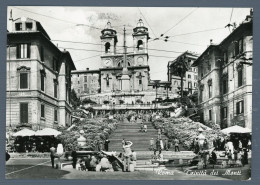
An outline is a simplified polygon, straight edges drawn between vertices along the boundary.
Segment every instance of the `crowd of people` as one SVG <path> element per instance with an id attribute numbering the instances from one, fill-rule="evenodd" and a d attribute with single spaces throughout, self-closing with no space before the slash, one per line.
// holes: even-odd
<path id="1" fill-rule="evenodd" d="M 113 171 L 121 171 L 125 172 L 134 171 L 134 167 L 136 166 L 136 161 L 137 159 L 136 152 L 130 147 L 134 144 L 130 141 L 125 141 L 123 138 L 122 143 L 122 152 L 118 154 L 114 153 L 109 155 L 104 152 L 97 152 L 99 153 L 94 152 L 83 157 L 78 158 L 77 153 L 76 151 L 72 151 L 72 155 L 71 153 L 73 163 L 72 164 L 73 168 L 76 169 L 86 171 L 106 171 L 104 172 Z"/>
<path id="2" fill-rule="evenodd" d="M 220 156 L 221 157 L 228 160 L 222 162 L 222 167 L 226 167 L 227 165 L 232 166 L 238 165 L 239 166 L 243 166 L 247 164 L 248 164 L 248 153 L 251 149 L 251 144 L 250 137 L 248 137 L 244 135 L 240 135 L 240 139 L 237 134 L 231 134 L 231 135 L 226 137 L 226 138 L 218 136 L 214 141 L 213 139 L 213 150 L 208 147 L 208 144 L 207 139 L 203 138 L 203 141 L 201 137 L 196 137 L 193 143 L 194 152 L 199 156 L 200 160 L 203 165 L 204 169 L 208 164 L 213 164 L 213 165 L 217 164 L 217 157 L 216 152 L 219 152 Z"/>

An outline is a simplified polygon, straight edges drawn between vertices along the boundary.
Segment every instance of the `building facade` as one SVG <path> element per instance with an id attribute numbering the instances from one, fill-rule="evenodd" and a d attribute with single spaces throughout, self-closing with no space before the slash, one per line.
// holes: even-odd
<path id="1" fill-rule="evenodd" d="M 193 94 L 196 90 L 197 92 L 198 84 L 197 86 L 198 76 L 198 71 L 196 66 L 192 66 L 192 65 L 199 55 L 195 53 L 187 51 L 185 52 L 179 56 L 173 61 L 168 62 L 168 81 L 172 82 L 171 83 L 172 91 L 175 92 L 176 92 L 180 91 L 181 87 L 181 79 L 180 75 L 176 71 L 176 67 L 175 65 L 179 58 L 182 58 L 184 63 L 185 62 L 188 66 L 188 69 L 185 74 L 183 80 L 183 90 L 188 92 L 189 94 Z"/>
<path id="2" fill-rule="evenodd" d="M 210 45 L 194 63 L 193 65 L 198 67 L 199 85 L 199 111 L 202 121 L 208 125 L 215 124 L 219 124 L 221 128 L 229 127 L 235 125 L 251 128 L 252 124 L 252 53 L 253 47 L 252 24 L 252 11 L 251 15 L 247 16 L 246 20 L 240 24 L 237 28 L 218 45 Z"/>
<path id="3" fill-rule="evenodd" d="M 71 82 L 70 78 L 71 74 L 71 70 L 75 70 L 75 67 L 69 52 L 65 51 L 61 51 L 51 42 L 50 38 L 42 26 L 39 22 L 29 18 L 22 17 L 12 21 L 13 23 L 11 31 L 7 33 L 7 83 L 6 112 L 6 126 L 11 128 L 23 126 L 30 127 L 35 130 L 41 129 L 47 127 L 55 128 L 59 125 L 71 125 L 71 107 L 70 102 Z"/>

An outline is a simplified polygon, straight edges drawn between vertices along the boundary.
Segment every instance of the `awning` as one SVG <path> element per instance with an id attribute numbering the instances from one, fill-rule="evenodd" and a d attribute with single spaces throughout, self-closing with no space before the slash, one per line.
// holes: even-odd
<path id="1" fill-rule="evenodd" d="M 38 130 L 35 134 L 35 136 L 55 136 L 56 138 L 56 136 L 61 134 L 62 133 L 54 129 L 50 128 L 45 128 L 41 130 Z"/>
<path id="2" fill-rule="evenodd" d="M 19 131 L 13 134 L 13 136 L 16 136 L 14 137 L 19 136 L 23 137 L 28 136 L 34 136 L 35 134 L 36 133 L 32 130 L 26 128 L 24 129 Z"/>
<path id="3" fill-rule="evenodd" d="M 233 133 L 250 133 L 253 131 L 251 129 L 242 127 L 237 125 L 233 126 L 226 128 L 220 131 L 226 134 Z"/>

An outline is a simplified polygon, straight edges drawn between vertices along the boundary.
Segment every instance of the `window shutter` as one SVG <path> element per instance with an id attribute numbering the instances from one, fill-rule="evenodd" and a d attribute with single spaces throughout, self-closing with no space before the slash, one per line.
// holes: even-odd
<path id="1" fill-rule="evenodd" d="M 239 102 L 237 102 L 236 105 L 236 114 L 239 114 Z"/>
<path id="2" fill-rule="evenodd" d="M 239 112 L 244 113 L 244 101 L 241 101 L 241 104 L 242 110 Z"/>
<path id="3" fill-rule="evenodd" d="M 41 108 L 41 117 L 43 117 L 44 119 L 45 115 L 45 107 L 42 103 Z"/>

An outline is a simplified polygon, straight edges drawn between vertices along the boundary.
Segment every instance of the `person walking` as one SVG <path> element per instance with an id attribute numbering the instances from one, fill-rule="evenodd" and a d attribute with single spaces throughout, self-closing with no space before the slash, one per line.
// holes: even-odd
<path id="1" fill-rule="evenodd" d="M 175 145 L 175 152 L 179 151 L 177 152 L 181 151 L 179 149 L 179 141 L 176 137 L 174 141 Z"/>
<path id="2" fill-rule="evenodd" d="M 54 168 L 54 162 L 56 150 L 54 146 L 54 144 L 52 144 L 50 150 L 50 156 L 51 160 L 52 168 Z"/>

